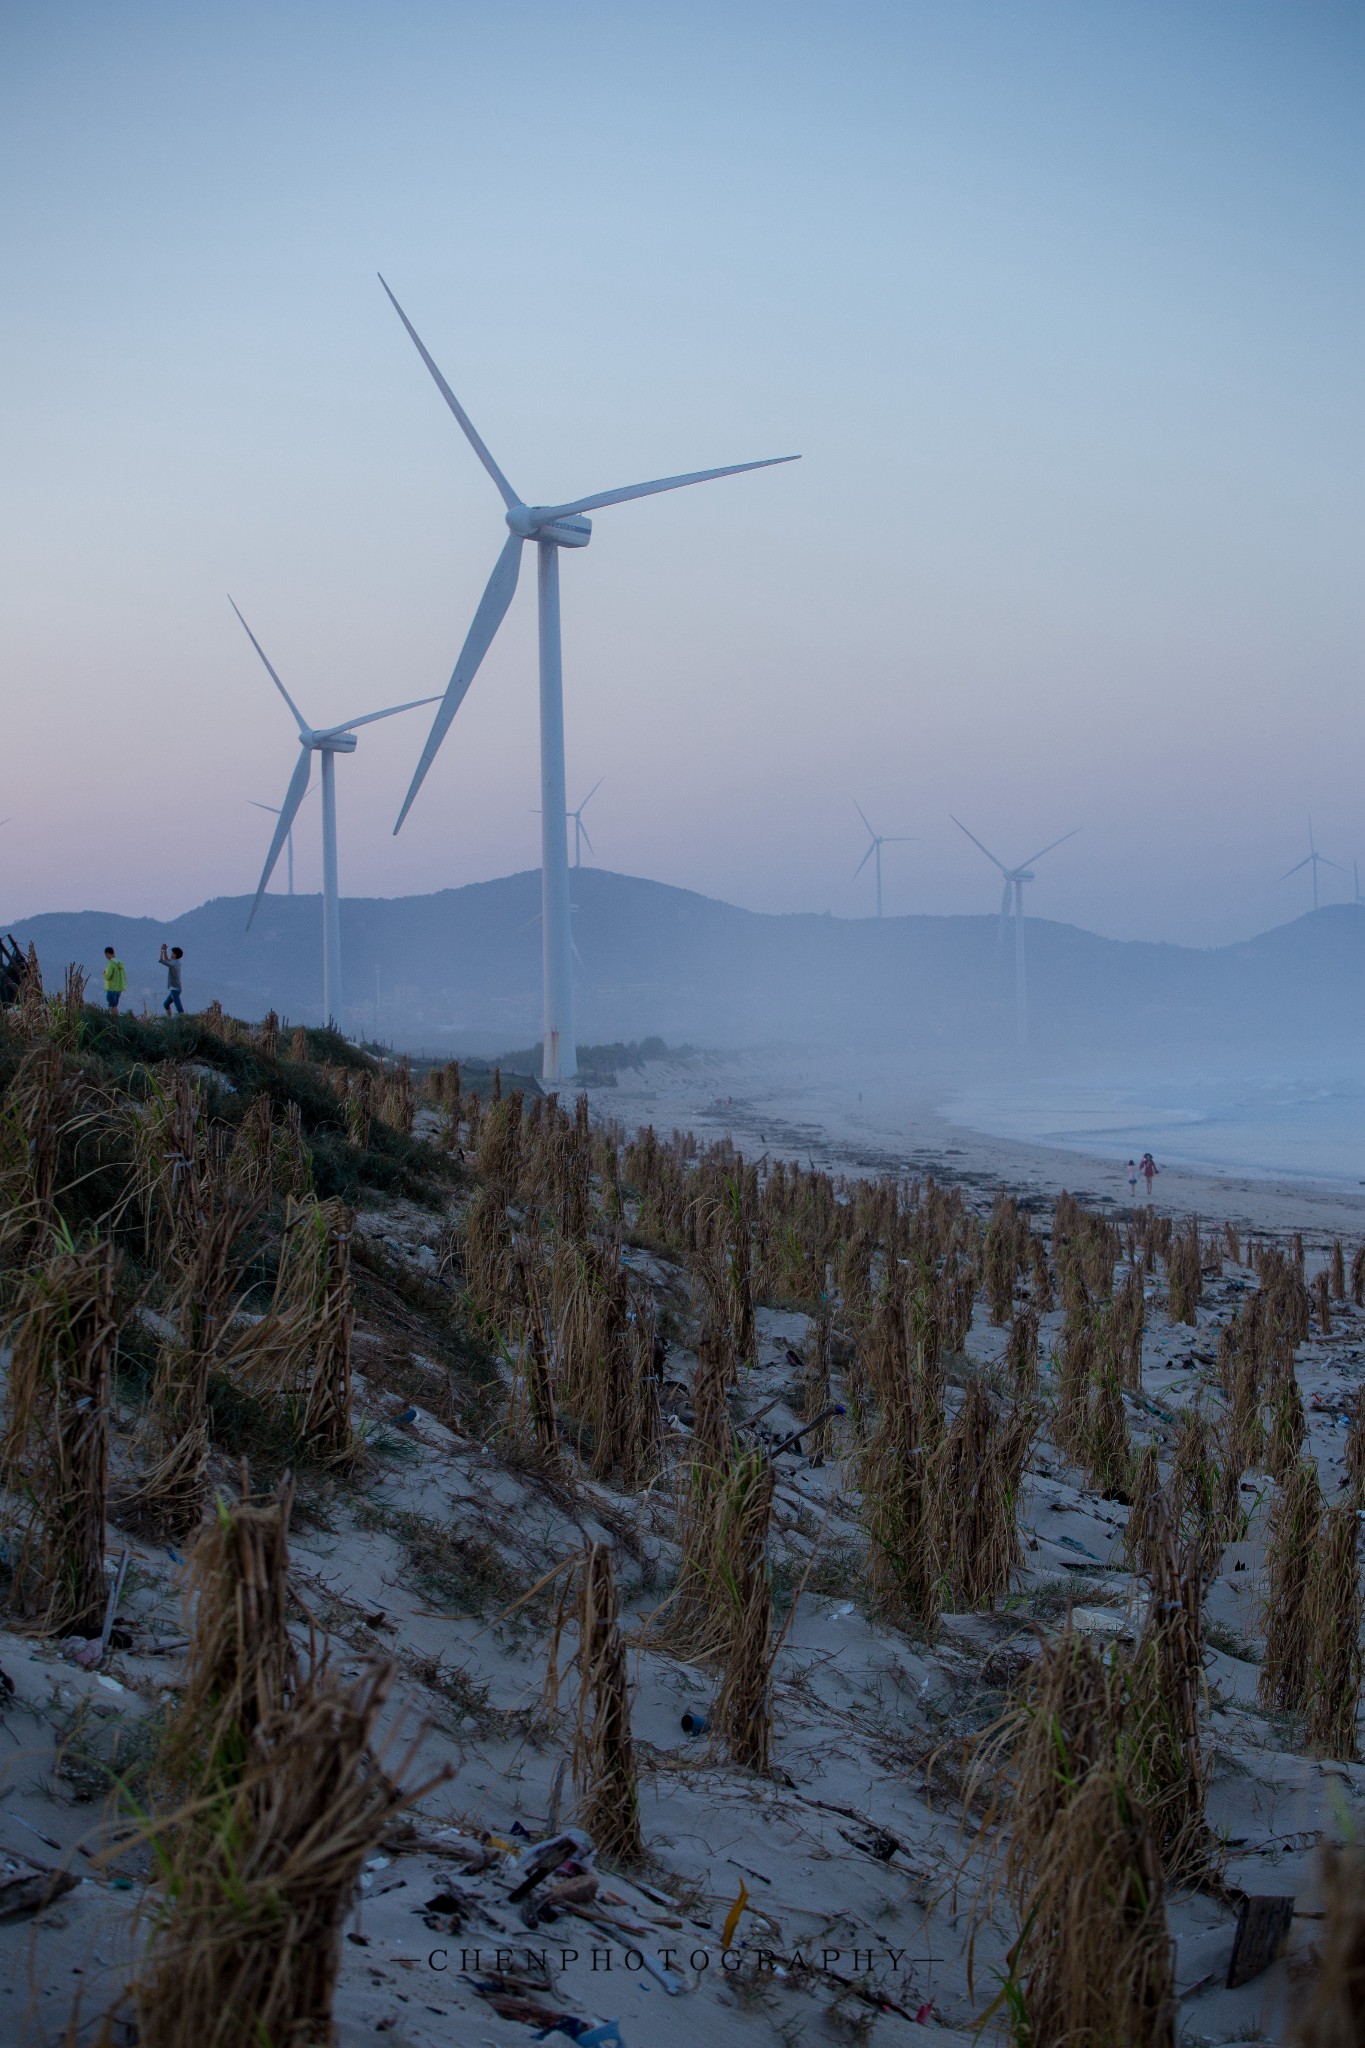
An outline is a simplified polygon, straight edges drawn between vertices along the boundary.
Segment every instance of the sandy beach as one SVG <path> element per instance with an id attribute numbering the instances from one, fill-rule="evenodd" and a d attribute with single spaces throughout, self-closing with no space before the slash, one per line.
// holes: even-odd
<path id="1" fill-rule="evenodd" d="M 748 1157 L 770 1152 L 856 1175 L 896 1172 L 989 1191 L 999 1188 L 1052 1200 L 1063 1188 L 1083 1200 L 1129 1210 L 1125 1157 L 983 1134 L 944 1115 L 955 1088 L 904 1071 L 888 1058 L 848 1054 L 835 1062 L 785 1053 L 730 1053 L 703 1053 L 650 1063 L 642 1070 L 621 1069 L 616 1087 L 594 1093 L 602 1114 L 618 1116 L 629 1127 L 652 1121 L 662 1133 L 676 1125 L 715 1136 L 729 1132 Z M 1329 1245 L 1334 1238 L 1365 1235 L 1365 1188 L 1274 1174 L 1205 1170 L 1163 1163 L 1159 1144 L 1152 1146 L 1160 1168 L 1151 1196 L 1159 1211 L 1267 1233 L 1301 1231 L 1314 1243 Z"/>

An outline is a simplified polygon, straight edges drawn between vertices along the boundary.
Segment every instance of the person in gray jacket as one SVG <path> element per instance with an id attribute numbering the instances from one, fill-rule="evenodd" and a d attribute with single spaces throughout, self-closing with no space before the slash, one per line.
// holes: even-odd
<path id="1" fill-rule="evenodd" d="M 167 969 L 167 992 L 163 1005 L 164 1014 L 168 1017 L 174 1012 L 183 1015 L 182 991 L 182 971 L 183 949 L 177 945 L 169 949 L 163 942 L 160 952 L 160 962 Z"/>

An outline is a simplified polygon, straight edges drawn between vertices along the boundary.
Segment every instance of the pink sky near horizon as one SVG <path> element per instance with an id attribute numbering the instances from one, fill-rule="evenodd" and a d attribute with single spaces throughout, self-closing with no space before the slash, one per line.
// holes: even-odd
<path id="1" fill-rule="evenodd" d="M 5 276 L 3 649 L 9 734 L 0 914 L 84 907 L 160 915 L 254 888 L 270 825 L 248 800 L 279 803 L 296 755 L 290 721 L 227 604 L 229 589 L 307 715 L 323 723 L 442 688 L 504 534 L 500 505 L 375 282 L 381 268 L 517 489 L 542 502 L 678 470 L 801 450 L 801 463 L 599 513 L 591 547 L 562 561 L 570 804 L 603 777 L 587 816 L 599 862 L 767 910 L 871 911 L 855 797 L 882 832 L 917 835 L 885 853 L 887 911 L 987 911 L 1000 884 L 949 812 L 1010 861 L 1079 824 L 1041 868 L 1029 908 L 1116 935 L 1218 943 L 1306 910 L 1307 819 L 1343 872 L 1324 877 L 1324 896 L 1350 894 L 1361 832 L 1361 16 L 1344 5 L 905 4 L 664 8 L 429 5 L 105 10 L 81 4 L 11 12 L 0 35 Z M 391 832 L 430 714 L 368 728 L 338 773 L 343 893 L 398 896 L 538 864 L 534 579 L 530 574 L 400 837 Z M 299 887 L 318 887 L 317 795 L 298 827 Z"/>

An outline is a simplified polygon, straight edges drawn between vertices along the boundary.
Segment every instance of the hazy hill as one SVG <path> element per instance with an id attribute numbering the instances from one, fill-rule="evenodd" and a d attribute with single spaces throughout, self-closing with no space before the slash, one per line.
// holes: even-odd
<path id="1" fill-rule="evenodd" d="M 995 917 L 843 918 L 755 913 L 665 885 L 591 868 L 573 875 L 581 1037 L 596 1040 L 646 1036 L 730 1046 L 774 1041 L 906 1046 L 951 1058 L 1007 1043 L 1013 1030 L 1013 949 Z M 1331 906 L 1236 946 L 1208 949 L 1109 940 L 1069 925 L 1029 919 L 1028 956 L 1032 1041 L 1039 1052 L 1176 1051 L 1214 1061 L 1289 1048 L 1333 1054 L 1360 1046 L 1365 997 L 1365 907 Z M 489 1051 L 539 1036 L 539 874 L 533 871 L 424 896 L 342 902 L 347 1027 L 414 1048 Z M 12 926 L 21 943 L 34 942 L 49 977 L 77 959 L 94 975 L 110 942 L 128 963 L 132 1004 L 160 1002 L 164 978 L 155 964 L 162 940 L 185 947 L 187 1002 L 197 1008 L 216 995 L 232 1013 L 256 1017 L 272 1006 L 295 1021 L 319 1019 L 321 978 L 320 899 L 270 895 L 248 934 L 249 897 L 215 899 L 168 923 L 91 912 L 42 915 Z"/>

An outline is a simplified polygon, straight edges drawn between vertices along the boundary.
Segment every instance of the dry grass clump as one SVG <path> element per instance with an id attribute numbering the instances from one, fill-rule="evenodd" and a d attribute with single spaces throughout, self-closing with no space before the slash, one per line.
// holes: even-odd
<path id="1" fill-rule="evenodd" d="M 1309 1678 L 1312 1643 L 1309 1624 L 1308 1587 L 1321 1535 L 1323 1508 L 1316 1466 L 1311 1460 L 1301 1460 L 1291 1470 L 1278 1491 L 1269 1520 L 1266 1557 L 1268 1579 L 1265 1650 L 1258 1685 L 1259 1702 L 1266 1711 L 1293 1712 L 1303 1705 Z"/>
<path id="2" fill-rule="evenodd" d="M 1163 1515 L 1153 1541 L 1148 1617 L 1133 1660 L 1131 1680 L 1131 1737 L 1137 1781 L 1164 1869 L 1170 1880 L 1189 1883 L 1206 1878 L 1216 1865 L 1216 1850 L 1205 1820 L 1208 1769 L 1200 1736 L 1199 1715 L 1203 1689 L 1202 1577 L 1197 1544 L 1181 1545 L 1172 1519 Z"/>
<path id="3" fill-rule="evenodd" d="M 332 2010 L 343 1926 L 364 1863 L 393 1814 L 425 1790 L 404 1793 L 386 1771 L 374 1735 L 391 1687 L 392 1667 L 373 1667 L 347 1687 L 317 1661 L 303 1673 L 287 1629 L 289 1485 L 266 1499 L 250 1497 L 244 1467 L 240 1500 L 224 1503 L 194 1548 L 190 1574 L 191 1647 L 184 1696 L 171 1724 L 158 1772 L 162 1805 L 141 1823 L 160 1873 L 149 1907 L 152 1939 L 133 1993 L 143 2048 L 236 2048 L 246 2042 L 316 2048 L 332 2040 Z"/>
<path id="4" fill-rule="evenodd" d="M 1039 1314 L 1033 1306 L 1025 1306 L 1015 1312 L 1011 1320 L 1005 1355 L 1005 1364 L 1017 1399 L 1028 1400 L 1037 1392 L 1039 1377 Z"/>
<path id="5" fill-rule="evenodd" d="M 351 1413 L 351 1343 L 354 1314 L 350 1267 L 353 1214 L 339 1201 L 289 1203 L 281 1238 L 280 1260 L 271 1309 L 243 1348 L 243 1375 L 254 1390 L 283 1406 L 292 1430 L 319 1459 L 343 1462 L 356 1452 Z"/>
<path id="6" fill-rule="evenodd" d="M 1198 1221 L 1192 1217 L 1172 1238 L 1167 1255 L 1168 1300 L 1167 1310 L 1171 1322 L 1195 1326 L 1203 1287 L 1203 1256 Z"/>
<path id="7" fill-rule="evenodd" d="M 206 1209 L 200 1204 L 191 1227 L 179 1234 L 167 1313 L 172 1332 L 162 1340 L 142 1438 L 152 1462 L 119 1510 L 177 1537 L 199 1526 L 206 1502 L 209 1447 L 208 1395 L 211 1373 L 231 1351 L 231 1323 L 241 1278 L 233 1253 L 238 1239 L 264 1208 L 265 1196 L 243 1197 L 229 1192 Z"/>
<path id="8" fill-rule="evenodd" d="M 571 1609 L 577 1635 L 578 1703 L 573 1748 L 573 1779 L 581 1794 L 580 1820 L 601 1853 L 616 1862 L 635 1862 L 643 1855 L 637 1773 L 631 1727 L 631 1697 L 620 1625 L 618 1596 L 609 1547 L 590 1542 L 561 1603 L 551 1641 L 546 1684 L 547 1705 L 554 1706 L 561 1685 L 556 1656 L 561 1633 Z"/>
<path id="9" fill-rule="evenodd" d="M 1362 1682 L 1361 1626 L 1362 1606 L 1358 1560 L 1359 1516 L 1350 1504 L 1327 1508 L 1310 1564 L 1307 1588 L 1305 1630 L 1310 1645 L 1303 1701 L 1308 1745 L 1320 1754 L 1345 1762 L 1358 1760 L 1357 1726 Z"/>
<path id="10" fill-rule="evenodd" d="M 586 1434 L 586 1461 L 593 1476 L 631 1489 L 643 1483 L 658 1466 L 659 1418 L 654 1365 L 655 1333 L 652 1309 L 645 1295 L 632 1293 L 617 1237 L 563 1238 L 554 1252 L 550 1283 L 556 1401 L 562 1414 L 573 1416 Z"/>
<path id="11" fill-rule="evenodd" d="M 989 1897 L 1003 1884 L 1020 1932 L 1007 1957 L 1007 1975 L 983 2022 L 1003 2006 L 1017 2040 L 1041 2048 L 1171 2048 L 1176 2006 L 1161 1861 L 1151 1823 L 1133 1784 L 1124 1736 L 1128 1707 L 1124 1668 L 1069 1629 L 1043 1648 L 1021 1701 L 979 1743 L 968 1780 L 968 1800 L 988 1794 L 988 1810 L 976 1844 L 987 1860 Z"/>
<path id="12" fill-rule="evenodd" d="M 1316 1970 L 1290 2036 L 1297 2048 L 1360 2048 L 1365 2001 L 1365 1847 L 1355 1841 L 1340 1845 L 1325 1845 L 1321 1853 L 1320 1870 L 1324 1912 L 1322 1937 L 1316 1952 Z"/>
<path id="13" fill-rule="evenodd" d="M 982 1382 L 973 1380 L 933 1463 L 933 1489 L 948 1596 L 956 1609 L 990 1609 L 1009 1592 L 1022 1559 L 1018 1520 L 1018 1494 L 1037 1425 L 1032 1411 L 1020 1410 L 997 1415 Z"/>
<path id="14" fill-rule="evenodd" d="M 728 1347 L 711 1331 L 702 1332 L 693 1392 L 694 1423 L 677 1532 L 681 1555 L 679 1577 L 665 1640 L 680 1657 L 699 1658 L 718 1653 L 728 1639 L 728 1608 L 719 1555 L 720 1519 L 736 1461 L 735 1435 L 727 1401 Z"/>
<path id="15" fill-rule="evenodd" d="M 718 1518 L 715 1568 L 725 1597 L 728 1625 L 721 1690 L 715 1708 L 715 1728 L 735 1764 L 761 1771 L 769 1768 L 772 1730 L 770 1682 L 774 1651 L 771 1641 L 772 1593 L 768 1546 L 776 1474 L 765 1455 L 755 1451 L 740 1458 L 732 1470 Z"/>
<path id="16" fill-rule="evenodd" d="M 879 1306 L 876 1327 L 879 1339 L 863 1356 L 875 1405 L 874 1424 L 858 1457 L 858 1475 L 863 1497 L 863 1516 L 871 1541 L 868 1568 L 873 1597 L 884 1615 L 931 1634 L 942 1613 L 944 1571 L 933 1461 L 945 1434 L 938 1349 L 941 1339 L 931 1300 L 919 1289 L 909 1316 L 898 1298 L 889 1294 Z M 915 1367 L 911 1369 L 907 1321 L 916 1335 Z"/>
<path id="17" fill-rule="evenodd" d="M 287 1625 L 289 1560 L 288 1533 L 294 1488 L 286 1479 L 271 1496 L 251 1496 L 246 1466 L 242 1466 L 240 1499 L 230 1503 L 219 1497 L 216 1514 L 197 1539 L 190 1556 L 186 1595 L 190 1645 L 183 1693 L 168 1730 L 161 1763 L 163 1782 L 185 1793 L 196 1794 L 239 1779 L 255 1747 L 257 1731 L 290 1706 L 300 1690 L 299 1666 Z"/>
<path id="18" fill-rule="evenodd" d="M 14 1503 L 5 1528 L 10 1560 L 10 1604 L 17 1615 L 46 1633 L 98 1635 L 107 1600 L 104 1561 L 110 1375 L 119 1323 L 115 1299 L 112 1250 L 108 1243 L 81 1252 L 67 1251 L 23 1278 L 9 1335 L 11 1356 L 0 1458 L 0 1478 Z"/>
<path id="19" fill-rule="evenodd" d="M 149 1826 L 163 1876 L 154 1903 L 153 1940 L 133 1993 L 142 2048 L 240 2048 L 243 2043 L 278 2044 L 278 2048 L 317 2048 L 333 2039 L 333 2006 L 344 1925 L 362 1869 L 392 1817 L 431 1786 L 405 1791 L 388 1773 L 374 1738 L 392 1685 L 392 1666 L 374 1666 L 348 1686 L 321 1668 L 306 1678 L 288 1709 L 265 1714 L 239 1777 L 172 1814 L 153 1816 Z"/>

